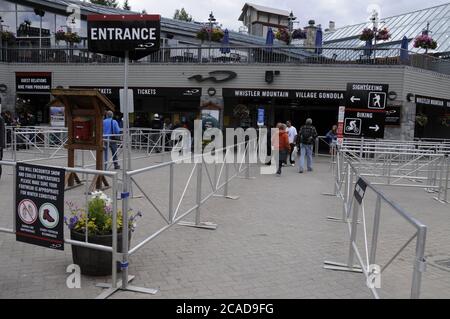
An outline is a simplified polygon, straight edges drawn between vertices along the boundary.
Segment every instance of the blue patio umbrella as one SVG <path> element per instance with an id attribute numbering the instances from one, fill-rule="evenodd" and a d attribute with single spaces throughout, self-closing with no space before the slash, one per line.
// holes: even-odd
<path id="1" fill-rule="evenodd" d="M 403 63 L 407 63 L 409 60 L 409 50 L 408 52 L 409 45 L 409 41 L 407 37 L 405 36 L 404 36 L 401 42 L 401 48 L 400 57 L 400 61 Z"/>
<path id="2" fill-rule="evenodd" d="M 229 46 L 230 42 L 229 37 L 229 33 L 228 29 L 225 29 L 224 34 L 224 36 L 222 40 L 222 46 L 220 50 L 221 53 L 224 54 L 230 53 L 231 51 Z"/>
<path id="3" fill-rule="evenodd" d="M 323 44 L 323 33 L 321 28 L 319 27 L 316 31 L 316 39 L 315 44 L 316 50 L 315 48 L 315 53 L 319 55 L 322 54 L 323 48 L 322 50 Z"/>
<path id="4" fill-rule="evenodd" d="M 364 47 L 364 56 L 368 56 L 369 57 L 371 56 L 373 51 L 372 49 L 373 47 L 372 40 L 367 40 Z"/>
<path id="5" fill-rule="evenodd" d="M 272 46 L 274 42 L 275 35 L 274 34 L 272 28 L 269 27 L 268 30 L 266 38 L 266 45 L 268 46 Z"/>

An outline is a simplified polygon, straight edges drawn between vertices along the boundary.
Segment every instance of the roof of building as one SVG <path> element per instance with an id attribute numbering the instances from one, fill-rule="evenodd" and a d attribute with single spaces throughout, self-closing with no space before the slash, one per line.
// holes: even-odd
<path id="1" fill-rule="evenodd" d="M 240 16 L 238 21 L 242 21 L 244 17 L 245 12 L 251 7 L 258 11 L 263 12 L 269 13 L 277 15 L 284 16 L 288 17 L 290 13 L 289 11 L 280 9 L 272 8 L 260 5 L 250 3 L 246 3 L 243 8 Z"/>
<path id="2" fill-rule="evenodd" d="M 74 4 L 80 6 L 82 15 L 95 14 L 139 14 L 140 12 L 124 10 L 120 8 L 114 8 L 93 4 L 87 1 L 71 0 L 23 0 L 26 2 L 32 4 L 45 6 L 64 11 L 66 11 L 67 6 Z M 203 24 L 198 22 L 188 22 L 161 17 L 161 27 L 162 31 L 175 33 L 178 32 L 187 36 L 191 36 L 199 30 Z M 236 44 L 260 46 L 265 45 L 266 38 L 233 31 L 229 31 L 229 35 L 230 43 Z"/>
<path id="3" fill-rule="evenodd" d="M 415 52 L 420 52 L 424 50 L 413 47 L 415 37 L 419 35 L 427 27 L 427 23 L 430 23 L 429 29 L 431 37 L 438 42 L 438 48 L 434 51 L 437 53 L 445 53 L 450 51 L 450 3 L 436 6 L 394 16 L 380 19 L 380 28 L 387 27 L 391 35 L 390 40 L 378 42 L 378 45 L 382 47 L 399 47 L 402 39 L 405 35 L 410 40 L 409 45 L 409 50 Z M 349 48 L 358 47 L 363 47 L 366 42 L 359 40 L 359 36 L 364 28 L 372 28 L 372 22 L 367 22 L 338 28 L 334 31 L 325 32 L 324 37 L 324 47 L 345 47 Z"/>

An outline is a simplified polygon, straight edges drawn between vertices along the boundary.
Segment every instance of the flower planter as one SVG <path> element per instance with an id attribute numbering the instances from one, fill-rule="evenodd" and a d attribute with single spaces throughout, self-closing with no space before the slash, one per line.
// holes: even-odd
<path id="1" fill-rule="evenodd" d="M 112 254 L 109 252 L 100 251 L 89 248 L 72 245 L 72 251 L 73 263 L 79 266 L 83 275 L 92 276 L 108 276 L 112 274 Z M 89 236 L 89 243 L 112 247 L 112 235 L 104 235 L 102 236 Z M 71 233 L 71 239 L 76 241 L 85 242 L 85 234 L 76 232 L 72 230 Z M 118 252 L 122 252 L 122 234 L 119 232 L 118 237 L 117 248 Z M 130 248 L 131 236 L 131 230 L 129 233 L 129 246 Z M 117 269 L 120 273 L 120 264 L 117 262 Z"/>

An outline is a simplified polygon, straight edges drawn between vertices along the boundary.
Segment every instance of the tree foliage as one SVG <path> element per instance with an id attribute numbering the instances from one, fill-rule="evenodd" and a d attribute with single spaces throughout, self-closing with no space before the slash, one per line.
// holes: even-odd
<path id="1" fill-rule="evenodd" d="M 90 0 L 90 2 L 94 4 L 103 5 L 105 6 L 117 8 L 119 4 L 118 5 L 117 0 Z"/>
<path id="2" fill-rule="evenodd" d="M 187 11 L 183 8 L 182 7 L 180 11 L 179 9 L 176 10 L 173 18 L 176 20 L 184 21 L 188 22 L 192 22 L 193 19 L 191 15 L 187 13 Z"/>

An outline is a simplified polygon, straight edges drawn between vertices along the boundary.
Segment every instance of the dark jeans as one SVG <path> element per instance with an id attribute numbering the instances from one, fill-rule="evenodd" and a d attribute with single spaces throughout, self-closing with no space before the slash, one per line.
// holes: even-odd
<path id="1" fill-rule="evenodd" d="M 108 154 L 109 150 L 107 149 L 108 143 L 112 154 L 113 158 L 114 167 L 116 168 L 119 167 L 118 161 L 117 150 L 118 149 L 117 142 L 113 142 L 111 141 L 109 142 L 105 142 L 104 153 L 104 164 L 105 170 L 107 169 L 108 165 Z"/>
<path id="2" fill-rule="evenodd" d="M 277 160 L 277 174 L 281 174 L 282 166 L 283 163 L 286 163 L 287 159 L 288 151 L 286 150 L 279 150 L 276 156 L 279 157 L 275 160 Z"/>

